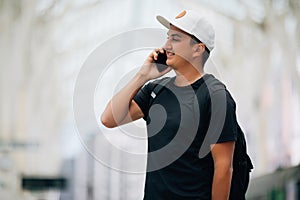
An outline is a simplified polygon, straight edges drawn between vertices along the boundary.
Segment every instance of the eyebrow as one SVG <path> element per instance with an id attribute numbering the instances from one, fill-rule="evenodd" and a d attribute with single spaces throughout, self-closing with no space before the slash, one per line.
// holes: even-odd
<path id="1" fill-rule="evenodd" d="M 173 36 L 172 37 L 176 36 L 181 38 L 182 36 L 180 34 L 176 33 L 174 33 L 170 35 L 168 31 L 167 35 L 169 36 Z"/>

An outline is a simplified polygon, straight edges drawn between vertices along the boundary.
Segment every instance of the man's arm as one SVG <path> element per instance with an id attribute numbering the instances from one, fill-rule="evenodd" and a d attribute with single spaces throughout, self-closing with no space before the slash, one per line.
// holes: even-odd
<path id="1" fill-rule="evenodd" d="M 228 142 L 213 144 L 211 150 L 214 162 L 214 174 L 212 188 L 212 200 L 228 200 L 230 192 L 231 181 L 233 168 L 232 167 L 233 155 L 235 143 L 233 140 L 232 142 Z"/>
<path id="2" fill-rule="evenodd" d="M 121 125 L 138 119 L 142 117 L 143 117 L 143 113 L 139 107 L 135 102 L 133 99 L 134 96 L 137 92 L 144 84 L 146 82 L 145 78 L 138 74 L 131 80 L 131 81 L 112 98 L 107 105 L 101 117 L 101 121 L 103 125 L 109 128 L 111 128 L 116 127 Z"/>
<path id="3" fill-rule="evenodd" d="M 157 78 L 161 76 L 170 71 L 170 67 L 162 72 L 159 72 L 153 63 L 158 57 L 157 51 L 164 51 L 161 49 L 155 49 L 148 57 L 143 65 L 137 74 L 129 81 L 127 85 L 123 88 L 110 100 L 101 116 L 101 121 L 103 125 L 109 128 L 117 127 L 121 125 L 138 119 L 144 116 L 142 111 L 137 104 L 133 99 L 133 98 L 141 87 L 148 81 L 152 79 Z"/>

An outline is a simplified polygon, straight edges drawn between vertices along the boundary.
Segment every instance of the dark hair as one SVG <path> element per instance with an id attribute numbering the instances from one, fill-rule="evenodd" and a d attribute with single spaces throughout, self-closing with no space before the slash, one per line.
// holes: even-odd
<path id="1" fill-rule="evenodd" d="M 202 63 L 203 67 L 210 55 L 210 51 L 205 44 L 205 50 L 202 57 L 202 61 L 203 61 Z M 204 42 L 202 42 L 197 38 L 193 35 L 189 35 L 191 36 L 190 44 L 192 45 L 202 43 Z"/>
<path id="2" fill-rule="evenodd" d="M 191 43 L 192 44 L 196 44 L 201 43 L 205 44 L 203 42 L 198 39 L 198 38 L 193 35 L 190 35 L 192 40 Z M 210 54 L 210 50 L 208 49 L 206 45 L 205 46 L 205 52 L 206 50 L 208 54 Z"/>

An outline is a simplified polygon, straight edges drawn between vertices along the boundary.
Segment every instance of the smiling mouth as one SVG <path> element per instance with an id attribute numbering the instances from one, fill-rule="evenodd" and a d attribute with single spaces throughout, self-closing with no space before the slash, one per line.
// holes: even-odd
<path id="1" fill-rule="evenodd" d="M 170 56 L 176 55 L 175 54 L 175 53 L 168 51 L 167 50 L 167 55 Z"/>

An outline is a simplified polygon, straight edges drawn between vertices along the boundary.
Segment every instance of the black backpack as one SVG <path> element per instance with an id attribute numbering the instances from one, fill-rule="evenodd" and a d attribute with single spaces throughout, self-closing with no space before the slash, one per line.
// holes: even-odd
<path id="1" fill-rule="evenodd" d="M 249 180 L 249 175 L 253 168 L 254 168 L 250 158 L 248 154 L 247 153 L 246 143 L 243 131 L 242 130 L 238 124 L 238 129 L 237 140 L 235 144 L 235 148 L 233 160 L 233 171 L 231 185 L 230 195 L 229 200 L 245 200 L 245 195 L 248 188 Z"/>

